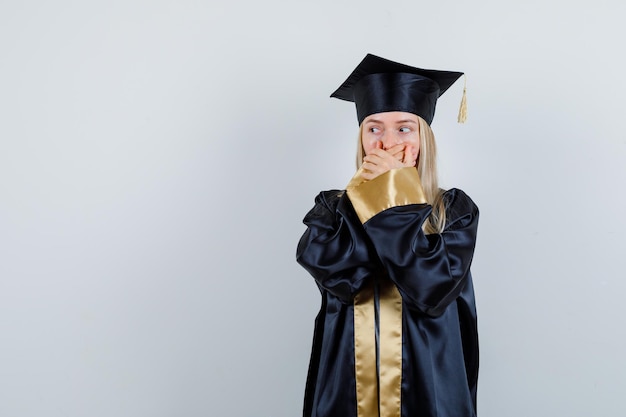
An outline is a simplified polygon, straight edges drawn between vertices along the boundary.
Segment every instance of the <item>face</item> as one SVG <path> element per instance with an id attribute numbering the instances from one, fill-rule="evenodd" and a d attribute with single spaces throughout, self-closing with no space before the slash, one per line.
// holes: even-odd
<path id="1" fill-rule="evenodd" d="M 411 145 L 411 149 L 416 157 L 419 153 L 420 144 L 418 116 L 414 114 L 405 112 L 393 111 L 373 114 L 368 116 L 364 119 L 361 139 L 365 155 L 368 155 L 372 149 L 379 148 L 387 150 L 399 144 Z"/>

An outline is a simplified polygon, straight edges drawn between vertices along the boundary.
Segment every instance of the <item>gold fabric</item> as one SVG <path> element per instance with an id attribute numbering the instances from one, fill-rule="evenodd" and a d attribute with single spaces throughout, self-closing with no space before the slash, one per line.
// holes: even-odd
<path id="1" fill-rule="evenodd" d="M 402 343 L 402 298 L 395 284 L 388 279 L 384 278 L 369 284 L 354 298 L 354 323 L 355 363 L 358 417 L 401 417 Z M 417 170 L 413 166 L 389 171 L 370 181 L 362 178 L 363 168 L 359 169 L 345 189 L 361 222 L 365 223 L 377 214 L 391 207 L 413 204 L 424 204 L 426 201 Z M 379 340 L 377 347 L 375 332 L 378 324 Z M 374 285 L 378 285 L 378 299 L 377 299 Z M 376 311 L 378 311 L 378 323 L 376 323 Z M 380 366 L 377 371 L 377 360 Z"/>
<path id="2" fill-rule="evenodd" d="M 370 283 L 355 296 L 354 303 L 354 332 L 357 417 L 400 417 L 401 413 L 402 346 L 402 298 L 394 283 L 387 279 L 383 279 L 376 284 Z M 378 309 L 378 316 L 379 346 L 376 345 L 376 309 Z M 378 284 L 378 300 L 373 286 Z M 380 365 L 377 372 L 377 360 Z"/>
<path id="3" fill-rule="evenodd" d="M 401 417 L 401 388 L 402 366 L 402 298 L 394 283 L 389 280 L 380 281 L 380 294 L 379 311 L 380 323 L 379 328 L 380 354 L 379 358 L 380 364 L 380 417 Z"/>
<path id="4" fill-rule="evenodd" d="M 354 334 L 355 356 L 356 393 L 357 403 L 357 417 L 379 417 L 378 410 L 378 390 L 376 362 L 375 318 L 374 283 L 370 283 L 354 297 Z"/>
<path id="5" fill-rule="evenodd" d="M 424 204 L 426 201 L 417 170 L 414 166 L 389 171 L 369 181 L 362 178 L 363 167 L 359 169 L 345 189 L 361 222 L 365 223 L 377 214 L 391 207 L 413 204 Z"/>

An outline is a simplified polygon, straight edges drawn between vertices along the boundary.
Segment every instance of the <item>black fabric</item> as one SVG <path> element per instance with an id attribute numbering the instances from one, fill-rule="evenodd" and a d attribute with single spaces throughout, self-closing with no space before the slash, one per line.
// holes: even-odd
<path id="1" fill-rule="evenodd" d="M 332 93 L 331 97 L 353 102 L 356 106 L 359 126 L 368 115 L 382 112 L 393 111 L 403 111 L 415 114 L 421 117 L 430 125 L 433 119 L 437 100 L 463 73 L 459 72 L 422 69 L 391 61 L 374 55 L 368 54 L 338 89 Z"/>
<path id="2" fill-rule="evenodd" d="M 402 111 L 418 115 L 430 124 L 434 116 L 437 99 L 439 95 L 439 88 L 437 84 L 429 79 L 415 74 L 397 73 L 390 74 L 384 73 L 365 76 L 358 82 L 354 92 L 355 101 L 357 105 L 357 116 L 360 124 L 368 115 L 391 111 Z"/>
<path id="3" fill-rule="evenodd" d="M 377 214 L 364 225 L 360 223 L 346 194 L 338 190 L 319 193 L 313 208 L 304 219 L 307 229 L 298 243 L 297 260 L 315 279 L 321 291 L 322 305 L 316 320 L 311 359 L 305 394 L 304 417 L 357 417 L 354 366 L 354 321 L 353 298 L 369 280 L 389 279 L 398 287 L 403 300 L 402 387 L 401 405 L 402 417 L 475 417 L 478 367 L 478 340 L 475 301 L 470 269 L 475 243 L 478 220 L 478 208 L 462 190 L 452 189 L 445 193 L 447 220 L 445 229 L 441 234 L 425 235 L 420 227 L 431 211 L 430 205 L 413 205 L 394 207 Z"/>

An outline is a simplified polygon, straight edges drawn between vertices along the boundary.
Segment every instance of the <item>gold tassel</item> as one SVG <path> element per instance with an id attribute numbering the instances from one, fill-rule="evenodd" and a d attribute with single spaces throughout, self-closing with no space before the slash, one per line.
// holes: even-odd
<path id="1" fill-rule="evenodd" d="M 461 103 L 458 116 L 458 123 L 465 123 L 467 119 L 467 109 L 466 88 L 466 84 L 467 78 L 464 74 L 464 86 Z"/>

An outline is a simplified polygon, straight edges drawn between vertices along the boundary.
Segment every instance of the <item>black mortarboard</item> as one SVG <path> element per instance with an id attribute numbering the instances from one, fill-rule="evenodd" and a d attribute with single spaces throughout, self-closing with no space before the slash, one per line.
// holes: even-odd
<path id="1" fill-rule="evenodd" d="M 374 55 L 368 54 L 338 89 L 330 96 L 355 103 L 359 125 L 369 115 L 382 112 L 393 111 L 402 111 L 412 113 L 421 117 L 430 125 L 433 119 L 437 100 L 463 73 L 456 72 L 422 69 L 391 61 Z"/>

